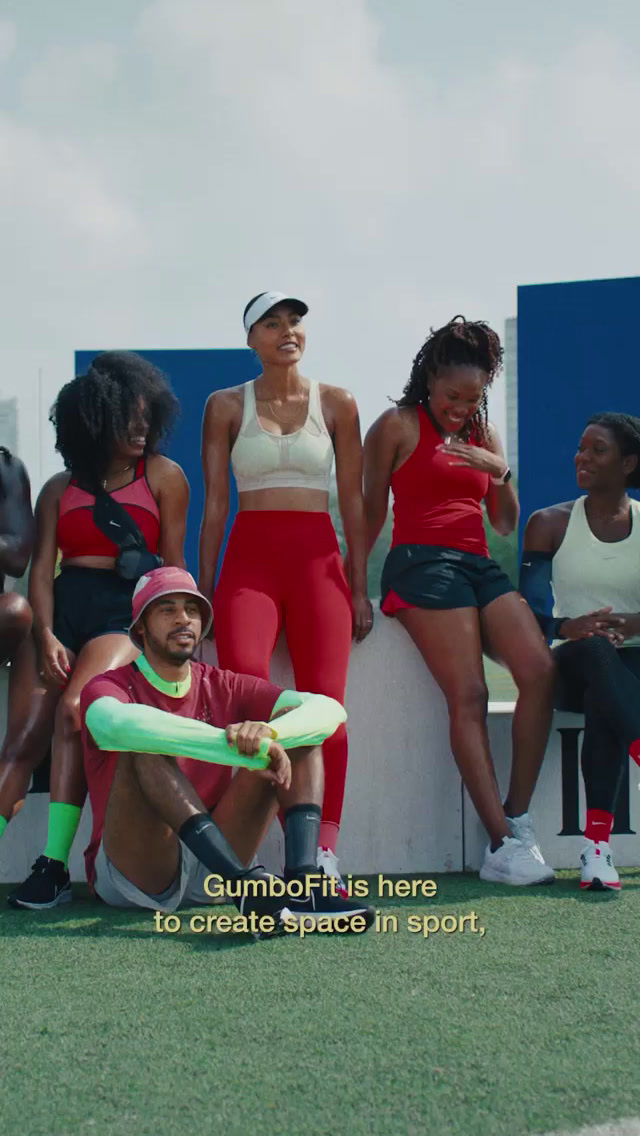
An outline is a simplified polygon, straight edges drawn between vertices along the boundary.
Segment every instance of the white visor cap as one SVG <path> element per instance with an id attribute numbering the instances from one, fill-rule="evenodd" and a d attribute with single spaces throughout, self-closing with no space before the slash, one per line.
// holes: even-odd
<path id="1" fill-rule="evenodd" d="M 272 307 L 284 302 L 288 303 L 302 316 L 308 312 L 308 305 L 299 299 L 281 292 L 269 291 L 259 295 L 246 306 L 243 317 L 245 330 L 248 335 L 252 326 L 266 314 Z"/>

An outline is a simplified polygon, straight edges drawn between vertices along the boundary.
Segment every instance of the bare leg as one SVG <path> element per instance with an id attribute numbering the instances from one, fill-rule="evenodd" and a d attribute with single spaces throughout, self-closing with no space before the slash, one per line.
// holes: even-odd
<path id="1" fill-rule="evenodd" d="M 0 815 L 9 820 L 19 809 L 23 803 L 33 771 L 44 757 L 52 737 L 56 706 L 61 694 L 61 688 L 46 685 L 38 672 L 36 647 L 32 636 L 28 635 L 17 648 L 10 667 L 8 705 L 8 725 L 0 757 Z"/>
<path id="2" fill-rule="evenodd" d="M 486 719 L 488 695 L 484 679 L 478 610 L 474 608 L 435 610 L 412 608 L 400 611 L 396 617 L 406 629 L 421 653 L 426 664 L 447 699 L 450 719 L 450 741 L 453 754 L 464 783 L 492 842 L 496 844 L 510 833 L 501 801 L 490 751 Z"/>
<path id="3" fill-rule="evenodd" d="M 0 665 L 10 659 L 21 643 L 30 632 L 32 623 L 32 613 L 30 605 L 23 597 L 16 593 L 0 594 Z"/>
<path id="4" fill-rule="evenodd" d="M 555 667 L 553 658 L 530 608 L 518 593 L 513 592 L 499 597 L 482 610 L 480 617 L 483 638 L 488 654 L 508 667 L 518 687 L 519 694 L 512 723 L 513 756 L 510 783 L 504 807 L 507 816 L 518 816 L 528 810 L 548 742 L 553 706 Z"/>
<path id="5" fill-rule="evenodd" d="M 127 664 L 139 653 L 126 635 L 119 633 L 103 635 L 88 642 L 79 653 L 71 678 L 60 699 L 56 713 L 52 755 L 51 788 L 51 801 L 83 806 L 86 794 L 86 786 L 80 730 L 80 718 L 79 709 L 81 692 L 88 681 L 97 674 Z"/>
<path id="6" fill-rule="evenodd" d="M 278 795 L 279 803 L 283 813 L 293 806 L 300 804 L 316 804 L 321 808 L 323 803 L 324 787 L 324 774 L 323 753 L 322 746 L 302 747 L 290 752 L 292 768 L 292 782 L 288 791 L 279 790 Z"/>
<path id="7" fill-rule="evenodd" d="M 176 833 L 188 818 L 207 810 L 192 785 L 173 758 L 159 755 L 123 754 L 119 759 L 108 802 L 103 837 L 105 850 L 112 863 L 125 877 L 147 894 L 156 894 L 167 889 L 176 878 L 180 857 L 180 845 Z M 276 799 L 272 785 L 259 775 L 239 770 L 212 815 L 214 820 L 244 863 L 249 862 L 268 827 L 276 810 Z"/>
<path id="8" fill-rule="evenodd" d="M 240 769 L 235 775 L 229 787 L 212 813 L 212 817 L 241 860 L 248 865 L 265 837 L 277 812 L 278 803 L 274 787 L 258 773 Z"/>

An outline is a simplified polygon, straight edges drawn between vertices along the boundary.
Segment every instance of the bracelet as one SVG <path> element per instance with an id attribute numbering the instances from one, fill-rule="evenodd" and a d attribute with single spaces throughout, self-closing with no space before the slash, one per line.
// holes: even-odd
<path id="1" fill-rule="evenodd" d="M 560 628 L 564 622 L 566 622 L 569 617 L 553 617 L 549 626 L 549 631 L 551 639 L 566 639 L 566 636 L 560 634 Z"/>
<path id="2" fill-rule="evenodd" d="M 501 486 L 506 484 L 510 481 L 512 477 L 512 473 L 509 467 L 507 466 L 500 477 L 490 477 L 491 484 L 497 486 Z"/>

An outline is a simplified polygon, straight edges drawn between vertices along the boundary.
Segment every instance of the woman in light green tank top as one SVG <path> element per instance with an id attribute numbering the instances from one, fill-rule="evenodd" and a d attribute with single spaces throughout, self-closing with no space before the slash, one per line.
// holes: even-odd
<path id="1" fill-rule="evenodd" d="M 584 848 L 580 856 L 581 889 L 619 891 L 620 883 L 609 844 L 620 785 L 629 754 L 640 764 L 640 502 L 629 497 L 627 490 L 640 488 L 640 419 L 629 415 L 604 413 L 591 417 L 582 436 L 575 459 L 577 483 L 583 494 L 577 500 L 556 504 L 533 514 L 526 527 L 520 589 L 530 604 L 546 636 L 553 639 L 558 675 L 556 708 L 585 713 L 585 727 L 581 761 L 587 804 Z M 546 615 L 550 589 L 554 600 L 553 615 Z"/>

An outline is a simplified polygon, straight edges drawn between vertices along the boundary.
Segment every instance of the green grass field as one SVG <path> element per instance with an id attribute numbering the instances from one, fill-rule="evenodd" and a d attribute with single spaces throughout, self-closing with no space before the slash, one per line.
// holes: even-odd
<path id="1" fill-rule="evenodd" d="M 398 917 L 398 931 L 354 936 L 289 937 L 256 943 L 247 936 L 190 933 L 189 912 L 181 912 L 183 928 L 175 934 L 155 933 L 153 913 L 114 911 L 90 900 L 82 888 L 74 905 L 39 915 L 8 910 L 0 888 L 2 1132 L 30 1136 L 137 1136 L 179 1133 L 407 1136 L 458 1134 L 519 1136 L 640 1114 L 640 1053 L 639 1008 L 640 868 L 624 871 L 622 896 L 579 894 L 575 873 L 562 873 L 553 887 L 521 890 L 482 884 L 475 876 L 440 876 L 435 900 L 381 900 L 380 912 Z M 486 935 L 469 930 L 423 936 L 408 931 L 408 915 L 466 915 L 474 911 Z"/>

